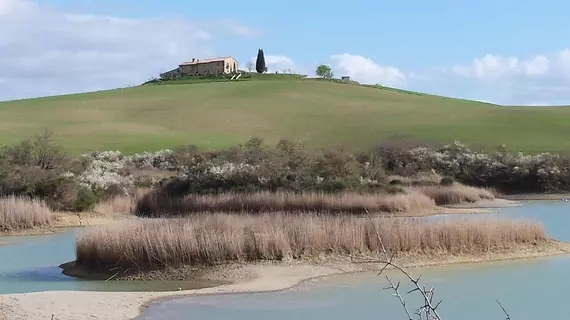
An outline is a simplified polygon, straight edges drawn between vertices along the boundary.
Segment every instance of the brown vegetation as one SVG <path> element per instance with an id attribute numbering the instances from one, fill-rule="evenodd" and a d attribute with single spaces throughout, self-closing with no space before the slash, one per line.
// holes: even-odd
<path id="1" fill-rule="evenodd" d="M 391 213 L 416 212 L 432 209 L 437 205 L 455 204 L 466 202 L 473 202 L 483 199 L 494 199 L 493 194 L 487 190 L 456 184 L 449 186 L 437 186 L 411 187 L 404 189 L 402 193 L 366 193 L 346 192 L 334 194 L 318 193 L 290 193 L 284 192 L 232 193 L 217 195 L 189 195 L 183 198 L 167 196 L 159 192 L 150 193 L 142 197 L 137 203 L 135 213 L 140 216 L 151 217 L 161 217 L 199 212 L 244 212 L 248 213 L 271 212 L 294 212 L 303 211 L 337 213 L 365 213 L 365 208 L 371 211 Z"/>
<path id="2" fill-rule="evenodd" d="M 51 222 L 51 218 L 52 212 L 44 201 L 24 197 L 12 196 L 0 198 L 0 231 L 4 231 L 19 230 L 37 227 L 48 226 Z"/>
<path id="3" fill-rule="evenodd" d="M 483 199 L 488 200 L 495 199 L 493 193 L 489 190 L 467 186 L 455 183 L 451 186 L 431 186 L 417 187 L 417 190 L 434 200 L 437 205 L 448 205 L 469 202 L 475 202 Z"/>
<path id="4" fill-rule="evenodd" d="M 104 215 L 123 214 L 129 214 L 133 213 L 137 202 L 146 194 L 149 192 L 150 188 L 136 188 L 131 194 L 112 197 L 96 204 L 93 210 L 96 213 Z"/>
<path id="5" fill-rule="evenodd" d="M 149 194 L 141 199 L 137 205 L 136 214 L 143 216 L 163 216 L 199 212 L 246 212 L 250 213 L 287 211 L 285 212 L 313 211 L 335 213 L 343 212 L 348 213 L 363 213 L 365 208 L 377 212 L 407 212 L 435 207 L 435 202 L 424 194 L 411 190 L 405 193 L 395 194 L 363 194 L 348 192 L 336 194 L 314 193 L 299 193 L 301 194 L 283 192 L 275 193 L 268 192 L 248 193 L 232 193 L 217 195 L 191 195 L 181 198 L 161 196 L 157 193 Z M 143 211 L 148 208 L 152 208 L 148 211 Z"/>
<path id="6" fill-rule="evenodd" d="M 325 254 L 354 255 L 365 255 L 376 254 L 381 251 L 374 228 L 366 218 L 343 215 L 330 216 L 309 214 L 299 215 L 280 213 L 253 215 L 234 215 L 211 213 L 180 219 L 161 219 L 134 221 L 128 224 L 110 225 L 91 230 L 78 237 L 76 245 L 77 265 L 98 271 L 121 270 L 125 273 L 183 265 L 209 265 L 234 261 L 277 260 L 311 258 Z M 418 219 L 396 219 L 378 218 L 377 223 L 380 235 L 387 250 L 394 253 L 418 253 L 475 254 L 498 249 L 507 249 L 518 244 L 532 244 L 547 240 L 542 225 L 521 221 L 475 220 L 425 221 Z"/>

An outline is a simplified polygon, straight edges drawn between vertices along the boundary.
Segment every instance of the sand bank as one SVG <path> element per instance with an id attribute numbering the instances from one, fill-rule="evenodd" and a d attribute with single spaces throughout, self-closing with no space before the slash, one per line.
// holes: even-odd
<path id="1" fill-rule="evenodd" d="M 139 315 L 143 308 L 153 301 L 183 295 L 202 295 L 232 293 L 277 291 L 290 288 L 308 279 L 340 274 L 378 270 L 381 265 L 359 261 L 350 261 L 346 258 L 325 262 L 293 262 L 261 263 L 245 265 L 230 265 L 210 270 L 204 277 L 210 279 L 232 281 L 232 283 L 216 287 L 193 290 L 166 292 L 91 292 L 57 291 L 19 294 L 0 295 L 0 320 L 48 319 L 54 314 L 54 319 L 61 320 L 101 319 L 112 320 L 120 320 L 133 319 Z M 433 266 L 532 258 L 566 254 L 570 253 L 570 244 L 552 240 L 539 245 L 522 246 L 512 250 L 495 252 L 480 256 L 463 255 L 459 256 L 437 255 L 410 256 L 401 258 L 398 263 L 407 267 Z"/>
<path id="2" fill-rule="evenodd" d="M 563 193 L 543 194 L 539 193 L 537 194 L 524 194 L 506 195 L 502 195 L 501 198 L 517 201 L 537 201 L 542 200 L 546 201 L 557 200 L 564 199 L 562 198 L 570 199 L 570 194 L 568 193 Z"/>
<path id="3" fill-rule="evenodd" d="M 70 228 L 94 226 L 105 225 L 119 222 L 131 219 L 138 219 L 137 217 L 129 214 L 122 214 L 104 215 L 96 213 L 84 213 L 62 212 L 55 212 L 52 217 L 52 222 L 50 226 L 18 230 L 0 231 L 0 236 L 21 236 L 42 235 L 65 232 L 66 228 Z"/>
<path id="4" fill-rule="evenodd" d="M 481 200 L 471 203 L 464 203 L 453 205 L 449 205 L 445 208 L 462 209 L 466 209 L 485 208 L 487 209 L 496 208 L 517 207 L 522 205 L 521 203 L 516 201 L 505 199 L 498 199 L 488 200 Z"/>

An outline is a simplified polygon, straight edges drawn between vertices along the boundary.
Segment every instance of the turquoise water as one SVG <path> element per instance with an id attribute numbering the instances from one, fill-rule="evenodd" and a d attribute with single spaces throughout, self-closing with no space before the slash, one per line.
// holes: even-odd
<path id="1" fill-rule="evenodd" d="M 436 298 L 444 299 L 439 311 L 442 319 L 478 320 L 483 319 L 505 319 L 504 315 L 494 299 L 500 300 L 514 320 L 549 319 L 570 319 L 570 309 L 565 307 L 567 300 L 567 289 L 570 285 L 570 255 L 548 258 L 456 266 L 415 269 L 409 270 L 415 275 L 423 274 L 423 284 L 436 286 Z M 274 293 L 240 294 L 196 297 L 183 297 L 152 304 L 138 319 L 144 320 L 209 319 L 255 320 L 268 319 L 276 320 L 293 319 L 329 320 L 334 319 L 406 319 L 405 313 L 392 293 L 383 289 L 387 284 L 385 279 L 376 277 L 374 273 L 337 276 L 308 282 L 291 290 Z M 550 235 L 564 241 L 570 241 L 570 202 L 536 202 L 520 207 L 498 209 L 499 214 L 491 216 L 499 218 L 528 218 L 542 222 Z M 419 301 L 406 294 L 409 305 L 416 306 Z M 488 219 L 490 215 L 470 215 L 472 219 L 484 218 Z M 443 216 L 436 219 L 452 219 L 458 216 Z M 411 287 L 401 287 L 403 292 Z"/>
<path id="2" fill-rule="evenodd" d="M 45 235 L 31 236 L 0 237 L 0 243 L 7 242 L 11 245 L 0 246 L 0 294 L 61 290 L 124 291 L 167 291 L 176 290 L 180 287 L 186 289 L 199 288 L 212 285 L 211 282 L 183 281 L 148 281 L 144 282 L 112 281 L 85 281 L 63 275 L 58 265 L 75 259 L 75 237 L 79 229 L 71 229 L 65 233 Z"/>

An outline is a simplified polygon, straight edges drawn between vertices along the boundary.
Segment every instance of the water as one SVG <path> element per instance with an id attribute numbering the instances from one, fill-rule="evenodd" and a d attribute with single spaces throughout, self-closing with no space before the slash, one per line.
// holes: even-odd
<path id="1" fill-rule="evenodd" d="M 568 274 L 570 267 L 570 255 L 547 258 L 455 266 L 414 269 L 409 270 L 415 275 L 423 274 L 422 283 L 436 287 L 436 297 L 444 300 L 439 311 L 442 319 L 478 320 L 483 319 L 505 319 L 504 315 L 494 299 L 498 299 L 505 307 L 513 320 L 545 319 L 570 319 L 570 309 L 564 308 L 567 298 L 567 289 L 570 285 Z M 295 319 L 329 320 L 336 319 L 407 319 L 397 298 L 392 296 L 392 292 L 382 290 L 387 284 L 385 279 L 379 278 L 374 274 L 358 274 L 337 276 L 310 281 L 291 290 L 273 293 L 240 294 L 178 298 L 153 304 L 138 318 L 142 320 L 211 319 L 253 320 L 270 319 L 274 320 Z M 558 239 L 570 242 L 570 204 L 566 202 L 536 202 L 520 207 L 499 209 L 498 218 L 528 218 L 542 222 L 550 235 Z M 417 306 L 420 301 L 412 299 L 415 295 L 405 295 L 409 305 Z M 469 215 L 474 219 L 490 217 L 487 215 Z M 436 219 L 452 219 L 458 216 L 441 216 Z M 400 290 L 404 293 L 412 287 L 406 286 Z M 398 276 L 392 273 L 394 280 L 399 280 Z"/>
<path id="2" fill-rule="evenodd" d="M 216 282 L 200 281 L 87 281 L 63 275 L 58 266 L 63 263 L 74 260 L 75 250 L 75 237 L 79 229 L 71 229 L 65 233 L 33 236 L 0 237 L 0 243 L 6 242 L 11 245 L 0 246 L 0 294 L 60 290 L 123 291 L 168 291 L 181 289 L 192 289 L 212 286 Z"/>

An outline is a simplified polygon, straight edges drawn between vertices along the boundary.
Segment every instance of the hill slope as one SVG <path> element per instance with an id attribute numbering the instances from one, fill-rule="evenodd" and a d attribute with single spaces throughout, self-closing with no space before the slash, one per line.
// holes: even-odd
<path id="1" fill-rule="evenodd" d="M 57 141 L 75 153 L 96 150 L 120 150 L 127 153 L 193 144 L 208 148 L 217 148 L 241 143 L 253 136 L 263 137 L 269 142 L 275 142 L 280 138 L 303 139 L 310 146 L 333 146 L 368 147 L 395 135 L 424 140 L 449 143 L 455 140 L 490 147 L 506 144 L 509 148 L 531 152 L 570 150 L 570 139 L 565 139 L 570 130 L 570 108 L 554 107 L 502 107 L 483 103 L 360 86 L 312 80 L 268 81 L 221 82 L 178 85 L 157 85 L 73 95 L 14 101 L 0 103 L 0 145 L 16 142 L 46 128 L 54 130 Z"/>

